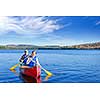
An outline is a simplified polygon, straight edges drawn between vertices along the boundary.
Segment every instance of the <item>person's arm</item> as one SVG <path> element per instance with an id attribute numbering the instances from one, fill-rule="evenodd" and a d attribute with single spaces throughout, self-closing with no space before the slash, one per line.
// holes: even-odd
<path id="1" fill-rule="evenodd" d="M 23 54 L 19 60 L 21 62 L 23 62 L 24 56 Z"/>

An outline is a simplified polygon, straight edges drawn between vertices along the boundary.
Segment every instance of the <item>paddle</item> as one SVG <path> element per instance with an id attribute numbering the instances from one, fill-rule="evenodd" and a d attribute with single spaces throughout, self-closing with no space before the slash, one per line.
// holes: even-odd
<path id="1" fill-rule="evenodd" d="M 47 75 L 52 76 L 53 74 L 45 69 L 40 65 L 41 69 L 44 70 Z M 14 70 L 16 67 L 20 65 L 20 63 L 19 63 L 15 65 L 10 68 L 10 70 Z"/>
<path id="2" fill-rule="evenodd" d="M 19 74 L 18 71 L 17 73 L 15 69 L 11 69 L 11 70 L 15 75 L 19 76 Z"/>
<path id="3" fill-rule="evenodd" d="M 21 64 L 22 64 L 23 61 L 27 59 L 26 58 L 28 58 L 28 55 L 22 62 L 20 62 L 17 64 L 11 67 L 10 70 L 14 70 L 15 68 Z"/>
<path id="4" fill-rule="evenodd" d="M 14 70 L 16 67 L 20 65 L 20 63 L 16 64 L 10 68 L 10 70 Z"/>
<path id="5" fill-rule="evenodd" d="M 41 68 L 41 69 L 45 71 L 45 72 L 48 76 L 52 76 L 53 74 L 45 69 L 39 64 L 39 65 Z M 14 70 L 15 68 L 21 64 L 21 62 L 19 62 L 19 63 L 11 67 L 10 70 Z M 24 61 L 26 59 L 25 57 Z"/>
<path id="6" fill-rule="evenodd" d="M 45 69 L 40 65 L 38 65 L 42 68 L 41 69 L 45 71 L 45 72 L 48 76 L 52 76 L 53 74 Z"/>

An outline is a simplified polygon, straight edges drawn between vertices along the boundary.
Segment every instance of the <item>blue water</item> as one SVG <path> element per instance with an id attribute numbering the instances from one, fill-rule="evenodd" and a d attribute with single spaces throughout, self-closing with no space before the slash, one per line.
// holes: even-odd
<path id="1" fill-rule="evenodd" d="M 46 75 L 43 70 L 41 75 L 43 84 L 44 83 L 100 83 L 100 50 L 38 50 L 38 57 L 42 66 L 49 71 L 53 73 L 53 76 L 49 77 L 46 81 L 45 79 Z M 16 69 L 16 73 L 13 72 L 9 70 L 10 67 L 19 62 L 18 61 L 18 60 L 23 53 L 23 50 L 0 50 L 0 82 L 3 83 L 20 83 L 24 82 L 19 78 L 19 70 L 18 66 Z M 31 54 L 31 51 L 30 52 Z"/>

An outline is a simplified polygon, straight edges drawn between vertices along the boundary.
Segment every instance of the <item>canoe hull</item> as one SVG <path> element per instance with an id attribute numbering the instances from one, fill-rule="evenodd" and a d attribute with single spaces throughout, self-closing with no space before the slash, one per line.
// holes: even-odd
<path id="1" fill-rule="evenodd" d="M 32 67 L 34 68 L 20 68 L 20 72 L 21 76 L 25 81 L 25 82 L 29 82 L 30 84 L 30 82 L 33 83 L 41 83 L 41 68 L 37 66 Z M 30 81 L 28 81 L 28 80 L 29 80 Z"/>

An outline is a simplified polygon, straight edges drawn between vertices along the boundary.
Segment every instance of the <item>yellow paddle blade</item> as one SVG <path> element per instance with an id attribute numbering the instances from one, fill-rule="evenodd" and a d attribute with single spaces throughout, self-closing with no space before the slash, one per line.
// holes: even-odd
<path id="1" fill-rule="evenodd" d="M 53 74 L 45 69 L 41 66 L 41 67 L 45 72 L 48 76 L 52 76 Z"/>
<path id="2" fill-rule="evenodd" d="M 15 65 L 10 68 L 10 70 L 14 70 L 18 65 L 19 67 L 19 63 Z"/>
<path id="3" fill-rule="evenodd" d="M 46 70 L 44 71 L 50 76 L 52 76 L 52 73 Z"/>
<path id="4" fill-rule="evenodd" d="M 10 69 L 11 71 L 15 73 L 17 71 L 14 69 Z"/>

